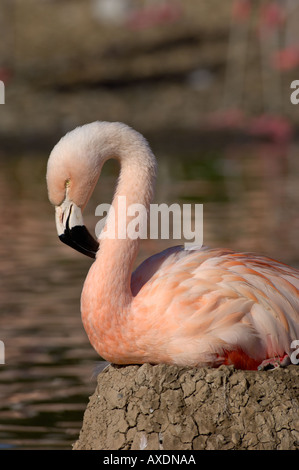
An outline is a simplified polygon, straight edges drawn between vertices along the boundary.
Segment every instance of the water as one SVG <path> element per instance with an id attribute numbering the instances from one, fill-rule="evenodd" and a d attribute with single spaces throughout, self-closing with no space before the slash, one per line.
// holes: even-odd
<path id="1" fill-rule="evenodd" d="M 59 242 L 56 233 L 53 209 L 48 201 L 45 184 L 47 154 L 0 157 L 0 258 L 0 339 L 5 343 L 5 364 L 0 366 L 0 449 L 69 449 L 78 436 L 88 398 L 93 393 L 96 383 L 94 369 L 99 359 L 89 343 L 80 319 L 80 295 L 85 276 L 92 261 Z M 155 202 L 204 203 L 204 243 L 211 246 L 224 246 L 240 250 L 261 252 L 298 267 L 299 263 L 299 216 L 298 209 L 299 183 L 299 145 L 293 144 L 286 148 L 268 144 L 233 144 L 222 147 L 214 143 L 206 148 L 200 147 L 187 152 L 168 150 L 156 143 L 155 152 L 159 157 L 159 173 Z M 114 162 L 108 162 L 87 210 L 85 220 L 91 231 L 98 220 L 94 215 L 95 207 L 101 202 L 110 202 L 118 168 Z M 177 240 L 146 240 L 142 245 L 137 264 L 146 257 L 168 246 L 178 244 Z"/>

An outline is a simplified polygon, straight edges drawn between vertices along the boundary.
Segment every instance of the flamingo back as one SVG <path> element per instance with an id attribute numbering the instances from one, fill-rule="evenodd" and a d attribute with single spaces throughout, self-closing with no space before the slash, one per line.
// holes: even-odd
<path id="1" fill-rule="evenodd" d="M 232 363 L 239 367 L 256 369 L 259 363 L 267 358 L 291 353 L 291 341 L 299 338 L 299 271 L 275 260 L 255 254 L 234 252 L 230 250 L 205 248 L 186 250 L 182 247 L 173 247 L 146 260 L 132 275 L 131 289 L 134 296 L 132 308 L 135 331 L 141 342 L 148 345 L 145 355 L 149 362 L 167 362 L 185 365 L 210 365 L 215 366 Z M 151 357 L 151 351 L 155 351 L 155 357 Z"/>

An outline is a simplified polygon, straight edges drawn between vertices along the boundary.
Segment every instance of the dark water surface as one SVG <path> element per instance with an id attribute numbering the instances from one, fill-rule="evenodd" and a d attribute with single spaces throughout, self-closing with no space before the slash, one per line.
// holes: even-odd
<path id="1" fill-rule="evenodd" d="M 85 277 L 92 261 L 60 243 L 56 234 L 53 209 L 48 202 L 45 181 L 47 154 L 36 155 L 0 156 L 0 339 L 5 343 L 5 364 L 0 366 L 0 448 L 15 449 L 71 449 L 72 443 L 77 439 L 88 398 L 94 391 L 96 381 L 94 370 L 99 358 L 90 345 L 82 325 L 80 315 L 80 294 Z M 299 214 L 298 210 L 299 190 L 299 145 L 294 143 L 287 147 L 261 143 L 195 149 L 191 152 L 167 152 L 155 147 L 159 162 L 159 174 L 155 202 L 204 203 L 204 244 L 212 246 L 223 246 L 240 250 L 261 252 L 298 267 L 299 263 Z M 102 202 L 110 202 L 118 170 L 116 163 L 108 162 L 94 194 L 86 210 L 85 220 L 92 233 L 98 218 L 94 215 L 96 206 Z M 137 264 L 146 257 L 168 246 L 179 244 L 177 240 L 148 240 L 143 242 Z"/>

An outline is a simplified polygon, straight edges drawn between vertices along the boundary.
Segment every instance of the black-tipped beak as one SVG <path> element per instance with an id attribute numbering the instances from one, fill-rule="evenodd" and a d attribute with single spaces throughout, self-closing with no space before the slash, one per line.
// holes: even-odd
<path id="1" fill-rule="evenodd" d="M 91 235 L 85 226 L 76 226 L 71 229 L 67 230 L 61 235 L 59 235 L 59 239 L 64 243 L 68 245 L 76 250 L 81 253 L 94 259 L 99 248 L 99 244 Z"/>
<path id="2" fill-rule="evenodd" d="M 57 217 L 57 227 L 59 239 L 64 243 L 81 253 L 94 259 L 99 248 L 99 244 L 92 236 L 84 225 L 80 223 L 82 220 L 81 211 L 80 212 L 80 216 L 78 219 L 78 207 L 73 204 L 69 206 L 68 214 L 66 219 L 65 226 L 62 222 L 63 216 Z M 79 224 L 72 224 L 78 220 Z M 63 210 L 62 215 L 65 215 Z M 61 231 L 63 227 L 64 231 Z"/>

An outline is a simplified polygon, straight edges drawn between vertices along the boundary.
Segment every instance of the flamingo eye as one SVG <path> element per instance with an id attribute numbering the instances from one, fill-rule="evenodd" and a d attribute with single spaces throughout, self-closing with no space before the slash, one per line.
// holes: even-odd
<path id="1" fill-rule="evenodd" d="M 70 185 L 70 179 L 68 178 L 65 182 L 65 188 L 68 188 Z"/>

